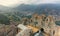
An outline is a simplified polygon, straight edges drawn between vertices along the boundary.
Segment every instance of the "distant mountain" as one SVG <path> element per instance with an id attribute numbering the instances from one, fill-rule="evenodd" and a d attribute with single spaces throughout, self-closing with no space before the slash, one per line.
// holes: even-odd
<path id="1" fill-rule="evenodd" d="M 20 11 L 25 11 L 36 12 L 40 14 L 42 13 L 49 14 L 57 15 L 55 14 L 60 15 L 60 5 L 58 4 L 46 4 L 34 5 L 30 5 L 22 4 L 20 5 L 19 6 L 14 9 L 16 9 Z"/>
<path id="2" fill-rule="evenodd" d="M 17 11 L 13 8 L 0 5 L 0 13 L 4 13 L 9 12 L 7 13 L 11 12 L 13 12 Z"/>
<path id="3" fill-rule="evenodd" d="M 5 6 L 0 5 L 0 12 L 5 12 L 9 10 L 11 8 L 9 8 Z"/>
<path id="4" fill-rule="evenodd" d="M 23 13 L 28 12 L 33 13 L 31 12 L 36 13 L 34 12 L 41 14 L 43 13 L 47 14 L 56 15 L 60 16 L 60 5 L 58 4 L 45 4 L 33 5 L 29 4 L 31 5 L 24 4 L 22 4 L 18 6 L 14 8 L 13 8 L 2 6 L 0 4 L 0 12 L 19 12 Z"/>
<path id="5" fill-rule="evenodd" d="M 37 9 L 37 5 L 32 5 L 22 4 L 15 8 L 16 9 L 22 11 L 33 11 L 31 12 L 35 11 L 36 7 Z"/>

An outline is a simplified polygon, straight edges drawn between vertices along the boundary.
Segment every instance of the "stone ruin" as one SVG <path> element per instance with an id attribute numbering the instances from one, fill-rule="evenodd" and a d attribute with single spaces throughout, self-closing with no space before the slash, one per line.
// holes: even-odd
<path id="1" fill-rule="evenodd" d="M 54 19 L 54 17 L 52 16 L 46 16 L 48 17 L 43 17 L 42 24 L 41 25 L 41 29 L 43 29 L 45 34 L 47 34 L 49 36 L 54 36 L 55 32 L 56 25 Z M 45 19 L 44 20 L 44 18 L 45 18 Z"/>
<path id="2" fill-rule="evenodd" d="M 42 15 L 37 15 L 37 14 L 34 14 L 34 16 L 32 17 L 32 20 L 37 21 L 39 23 L 37 25 L 41 32 L 41 30 L 44 36 L 57 36 L 56 34 L 57 34 L 57 30 L 58 28 L 57 28 L 57 25 L 55 24 L 55 17 L 52 16 L 50 15 L 49 16 L 45 16 L 43 13 Z M 58 36 L 59 36 L 59 35 Z"/>
<path id="3" fill-rule="evenodd" d="M 37 22 L 39 23 L 37 24 L 41 32 L 42 32 L 43 35 L 45 36 L 60 36 L 60 34 L 59 35 L 60 31 L 59 30 L 60 30 L 60 26 L 58 26 L 55 24 L 55 17 L 51 16 L 51 15 L 47 16 L 43 14 L 42 15 L 37 15 L 37 16 L 35 16 L 35 19 L 37 17 Z M 58 32 L 59 32 L 59 33 Z M 40 35 L 39 35 L 40 36 Z"/>
<path id="4" fill-rule="evenodd" d="M 29 24 L 33 24 L 33 26 L 35 25 L 35 27 L 37 27 L 40 29 L 39 31 L 41 31 L 42 34 L 45 36 L 60 36 L 60 34 L 59 34 L 60 32 L 59 30 L 60 30 L 60 27 L 59 27 L 55 24 L 55 17 L 52 16 L 51 15 L 46 16 L 46 15 L 43 14 L 42 15 L 34 14 L 34 15 L 32 15 L 32 18 L 27 20 L 27 18 L 25 19 L 25 23 L 24 24 L 26 23 L 26 24 L 28 24 L 27 22 L 31 22 Z M 36 25 L 34 22 L 38 22 Z M 58 30 L 57 30 L 58 29 Z M 39 32 L 40 33 L 40 32 Z M 59 32 L 59 33 L 58 32 Z M 40 35 L 39 36 L 40 36 Z"/>

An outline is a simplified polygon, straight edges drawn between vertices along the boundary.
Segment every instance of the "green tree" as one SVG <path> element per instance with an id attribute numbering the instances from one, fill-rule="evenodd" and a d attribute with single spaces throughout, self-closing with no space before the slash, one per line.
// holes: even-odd
<path id="1" fill-rule="evenodd" d="M 10 22 L 8 17 L 2 14 L 0 14 L 0 24 L 10 24 Z"/>

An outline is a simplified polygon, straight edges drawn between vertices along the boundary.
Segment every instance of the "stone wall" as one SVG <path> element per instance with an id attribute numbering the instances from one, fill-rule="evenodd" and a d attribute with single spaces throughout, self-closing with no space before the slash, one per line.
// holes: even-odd
<path id="1" fill-rule="evenodd" d="M 15 36 L 17 33 L 17 28 L 15 26 L 11 25 L 1 25 L 0 28 L 0 36 Z M 2 26 L 2 27 L 1 28 L 1 26 Z"/>
<path id="2" fill-rule="evenodd" d="M 38 22 L 38 24 L 37 24 L 40 30 L 42 27 L 44 29 L 44 33 L 42 34 L 50 36 L 54 36 L 56 26 L 54 17 L 50 15 L 47 16 L 43 14 L 44 15 L 35 15 L 35 13 L 33 17 L 32 15 L 33 19 L 31 20 L 34 20 Z M 37 21 L 36 19 L 37 16 Z"/>

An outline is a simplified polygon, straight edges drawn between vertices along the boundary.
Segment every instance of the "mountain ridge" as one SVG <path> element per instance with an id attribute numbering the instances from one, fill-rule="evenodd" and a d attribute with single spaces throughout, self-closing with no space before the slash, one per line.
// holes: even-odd
<path id="1" fill-rule="evenodd" d="M 44 4 L 36 5 L 32 5 L 22 4 L 18 6 L 14 8 L 13 8 L 2 6 L 0 4 L 0 12 L 24 12 L 22 13 L 27 12 L 34 12 L 35 14 L 35 12 L 40 14 L 44 13 L 47 14 L 56 15 L 60 15 L 60 5 L 58 4 Z"/>

